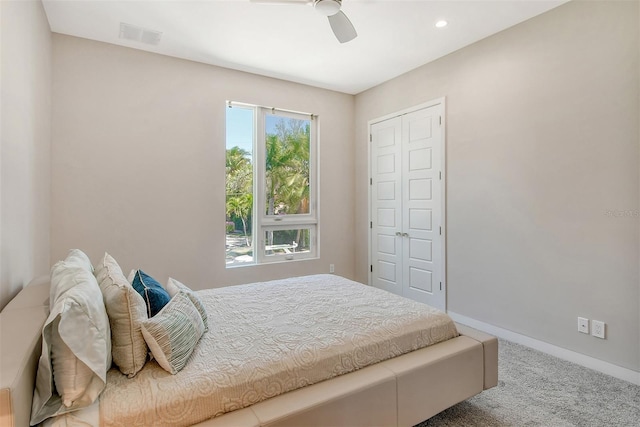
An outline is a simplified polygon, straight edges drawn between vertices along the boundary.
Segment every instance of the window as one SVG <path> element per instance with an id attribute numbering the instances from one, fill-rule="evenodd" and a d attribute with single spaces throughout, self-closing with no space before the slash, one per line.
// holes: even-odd
<path id="1" fill-rule="evenodd" d="M 226 119 L 226 266 L 233 266 L 310 258 L 318 256 L 317 183 L 317 116 L 237 103 L 228 103 Z"/>

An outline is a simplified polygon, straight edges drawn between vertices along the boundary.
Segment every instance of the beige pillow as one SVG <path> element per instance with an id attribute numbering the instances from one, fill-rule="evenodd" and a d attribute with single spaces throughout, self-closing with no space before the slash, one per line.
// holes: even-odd
<path id="1" fill-rule="evenodd" d="M 95 274 L 102 292 L 111 327 L 112 341 L 112 350 L 113 362 L 117 365 L 121 372 L 131 378 L 142 369 L 147 359 L 148 350 L 140 329 L 141 323 L 147 319 L 146 305 L 143 299 L 127 280 L 114 258 L 105 252 L 104 257 L 96 267 Z"/>
<path id="2" fill-rule="evenodd" d="M 198 295 L 192 290 L 188 287 L 182 283 L 173 278 L 169 278 L 167 284 L 166 289 L 168 293 L 172 298 L 180 291 L 184 291 L 189 297 L 201 316 L 203 323 L 205 327 L 205 333 L 208 329 L 208 318 L 206 310 L 202 301 Z"/>
<path id="3" fill-rule="evenodd" d="M 154 357 L 162 368 L 174 375 L 185 366 L 195 347 L 204 332 L 204 325 L 201 317 L 188 295 L 184 292 L 180 291 L 155 316 L 142 323 L 142 333 Z"/>
<path id="4" fill-rule="evenodd" d="M 73 352 L 62 339 L 59 333 L 52 333 L 51 338 L 51 359 L 53 370 L 53 375 L 56 388 L 62 399 L 63 405 L 68 408 L 72 407 L 74 403 L 82 398 L 85 391 L 90 385 L 93 373 L 89 367 L 76 357 Z M 59 319 L 55 319 L 53 329 L 57 331 L 59 327 Z"/>

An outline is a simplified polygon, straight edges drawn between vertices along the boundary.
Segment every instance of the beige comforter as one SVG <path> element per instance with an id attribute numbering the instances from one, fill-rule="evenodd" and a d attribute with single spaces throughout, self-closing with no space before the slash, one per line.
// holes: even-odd
<path id="1" fill-rule="evenodd" d="M 100 399 L 101 425 L 135 426 L 190 425 L 224 413 L 248 406 L 277 395 L 352 371 L 457 336 L 455 325 L 447 315 L 431 307 L 333 275 L 317 275 L 200 291 L 199 295 L 208 309 L 209 329 L 203 336 L 185 368 L 176 375 L 170 375 L 152 360 L 131 380 L 115 369 L 109 370 L 107 385 Z"/>

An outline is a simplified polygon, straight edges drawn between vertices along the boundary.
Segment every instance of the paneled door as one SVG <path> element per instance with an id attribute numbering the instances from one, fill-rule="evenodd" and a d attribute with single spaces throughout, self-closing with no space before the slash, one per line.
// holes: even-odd
<path id="1" fill-rule="evenodd" d="M 402 117 L 396 117 L 371 125 L 371 185 L 371 245 L 373 285 L 399 295 L 403 295 L 403 280 L 402 276 L 404 272 L 402 254 L 402 221 L 403 217 L 402 206 Z"/>
<path id="2" fill-rule="evenodd" d="M 444 139 L 442 129 L 442 103 L 435 103 L 388 118 L 370 124 L 371 159 L 370 230 L 371 284 L 375 286 L 444 310 L 446 303 L 444 283 L 444 262 L 443 209 L 444 205 L 443 160 Z"/>

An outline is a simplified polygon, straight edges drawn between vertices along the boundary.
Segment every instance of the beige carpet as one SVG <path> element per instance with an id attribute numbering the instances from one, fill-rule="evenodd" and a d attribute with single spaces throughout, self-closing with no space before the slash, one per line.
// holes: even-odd
<path id="1" fill-rule="evenodd" d="M 453 407 L 418 425 L 420 427 L 474 426 L 555 427 L 575 426 L 580 427 L 640 427 L 640 386 L 629 383 L 505 340 L 499 340 L 499 385 Z"/>

